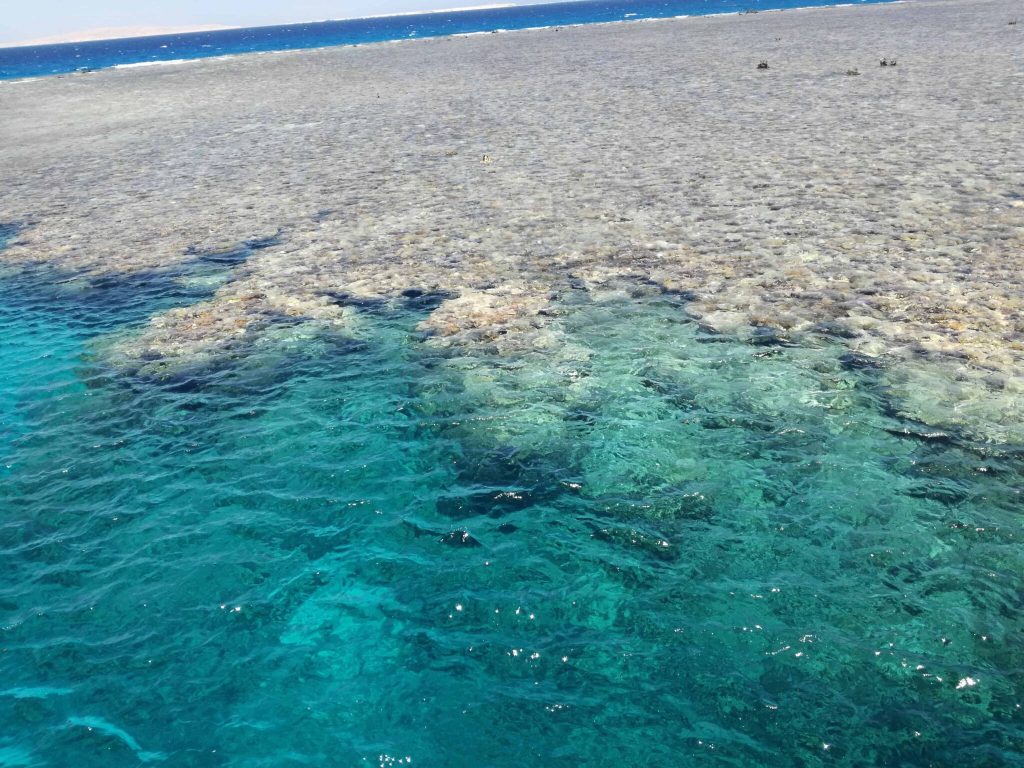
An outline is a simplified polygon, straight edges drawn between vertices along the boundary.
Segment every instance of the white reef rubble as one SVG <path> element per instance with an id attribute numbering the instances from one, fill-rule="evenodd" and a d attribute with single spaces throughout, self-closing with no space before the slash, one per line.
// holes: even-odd
<path id="1" fill-rule="evenodd" d="M 764 328 L 794 341 L 816 333 L 885 363 L 906 414 L 933 423 L 953 423 L 992 439 L 1024 439 L 1024 164 L 1023 27 L 1006 24 L 1017 4 L 1006 0 L 922 0 L 910 3 L 813 9 L 546 30 L 254 56 L 180 66 L 116 70 L 0 86 L 0 223 L 18 225 L 18 235 L 0 256 L 8 266 L 44 264 L 69 273 L 105 276 L 187 268 L 198 256 L 273 237 L 227 271 L 220 287 L 200 304 L 168 311 L 103 348 L 117 365 L 161 375 L 258 341 L 280 318 L 359 336 L 361 302 L 398 302 L 412 290 L 441 297 L 417 328 L 435 348 L 562 354 L 572 340 L 550 328 L 566 291 L 585 290 L 596 298 L 664 290 L 686 298 L 686 311 L 709 329 L 746 338 Z M 899 66 L 878 67 L 880 56 L 895 56 Z"/>

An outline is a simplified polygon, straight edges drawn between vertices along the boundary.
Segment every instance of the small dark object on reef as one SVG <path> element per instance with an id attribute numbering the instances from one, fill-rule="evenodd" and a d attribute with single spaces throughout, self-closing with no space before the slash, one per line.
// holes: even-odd
<path id="1" fill-rule="evenodd" d="M 456 530 L 444 535 L 440 537 L 439 541 L 450 546 L 468 548 L 481 546 L 480 542 L 465 530 Z"/>
<path id="2" fill-rule="evenodd" d="M 876 358 L 856 352 L 852 352 L 841 355 L 838 359 L 840 366 L 846 371 L 869 370 L 879 370 L 884 368 L 883 364 Z"/>
<path id="3" fill-rule="evenodd" d="M 850 339 L 857 338 L 861 333 L 840 323 L 835 321 L 824 321 L 814 325 L 813 330 L 817 333 L 829 337 L 841 339 Z"/>
<path id="4" fill-rule="evenodd" d="M 749 342 L 753 346 L 767 346 L 788 347 L 795 346 L 785 334 L 778 329 L 764 326 L 758 326 L 753 329 Z"/>
<path id="5" fill-rule="evenodd" d="M 765 70 L 769 69 L 769 66 L 766 60 L 762 60 L 757 66 L 758 71 L 759 70 Z"/>

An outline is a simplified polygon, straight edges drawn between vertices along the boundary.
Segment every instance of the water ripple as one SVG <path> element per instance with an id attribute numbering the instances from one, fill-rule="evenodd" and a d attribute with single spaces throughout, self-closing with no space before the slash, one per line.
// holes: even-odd
<path id="1" fill-rule="evenodd" d="M 136 761 L 183 765 L 325 763 L 541 765 L 736 764 L 998 764 L 1023 746 L 1018 697 L 1022 681 L 1019 495 L 1024 473 L 1020 446 L 974 443 L 900 418 L 882 371 L 847 365 L 833 342 L 776 348 L 726 338 L 709 345 L 678 302 L 652 298 L 575 301 L 559 317 L 557 331 L 575 353 L 570 377 L 563 362 L 533 351 L 504 358 L 437 352 L 417 336 L 418 308 L 367 314 L 370 330 L 357 345 L 283 342 L 168 380 L 105 369 L 88 351 L 110 334 L 130 333 L 153 308 L 188 299 L 166 280 L 139 301 L 106 302 L 29 277 L 0 295 L 2 395 L 4 475 L 0 495 L 0 644 L 2 763 L 99 765 Z"/>

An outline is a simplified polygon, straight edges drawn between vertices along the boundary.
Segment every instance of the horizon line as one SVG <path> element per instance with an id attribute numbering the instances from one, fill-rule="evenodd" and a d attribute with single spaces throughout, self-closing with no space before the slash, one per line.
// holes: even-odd
<path id="1" fill-rule="evenodd" d="M 10 42 L 0 41 L 0 49 L 43 46 L 130 39 L 244 29 L 349 21 L 472 11 L 505 9 L 527 5 L 546 4 L 545 0 L 523 3 L 507 2 L 437 9 L 406 11 L 384 14 L 375 14 L 358 16 L 249 25 L 222 25 L 212 24 L 180 25 L 163 27 L 155 26 L 101 27 L 35 39 Z"/>

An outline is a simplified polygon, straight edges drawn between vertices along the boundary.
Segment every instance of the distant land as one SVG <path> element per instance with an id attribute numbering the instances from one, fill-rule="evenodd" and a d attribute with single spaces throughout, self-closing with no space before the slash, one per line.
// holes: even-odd
<path id="1" fill-rule="evenodd" d="M 57 44 L 168 35 L 215 31 L 243 28 L 239 26 L 219 25 L 184 25 L 182 26 L 143 26 L 101 27 L 22 41 L 0 41 L 0 47 L 22 47 Z M 402 12 L 372 16 L 364 16 L 355 18 L 381 18 L 389 16 L 407 16 L 431 13 L 450 13 L 463 11 L 486 10 L 514 7 L 517 3 L 497 3 L 462 7 Z M 280 21 L 280 25 L 318 22 L 304 19 L 303 21 Z M 342 19 L 324 19 L 319 21 L 336 21 Z"/>
<path id="2" fill-rule="evenodd" d="M 217 31 L 234 28 L 229 26 L 219 25 L 192 25 L 190 26 L 173 26 L 169 27 L 153 26 L 125 27 L 111 27 L 97 28 L 30 40 L 10 42 L 0 42 L 1 47 L 19 47 L 105 40 L 190 33 L 195 32 Z"/>

